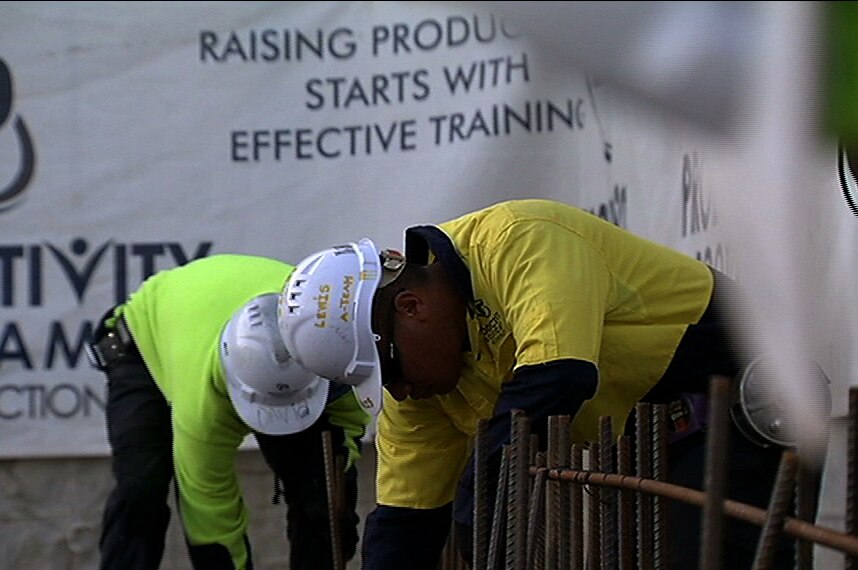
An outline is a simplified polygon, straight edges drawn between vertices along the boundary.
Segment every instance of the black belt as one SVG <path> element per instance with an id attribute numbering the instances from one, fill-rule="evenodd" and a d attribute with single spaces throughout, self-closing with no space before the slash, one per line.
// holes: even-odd
<path id="1" fill-rule="evenodd" d="M 113 363 L 136 353 L 136 348 L 125 319 L 121 316 L 115 319 L 114 327 L 106 330 L 99 338 L 94 339 L 92 343 L 86 343 L 87 356 L 91 365 L 101 371 L 106 371 Z"/>

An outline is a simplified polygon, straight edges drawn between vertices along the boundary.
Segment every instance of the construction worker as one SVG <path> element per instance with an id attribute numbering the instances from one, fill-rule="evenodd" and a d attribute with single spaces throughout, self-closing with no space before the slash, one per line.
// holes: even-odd
<path id="1" fill-rule="evenodd" d="M 353 557 L 358 542 L 356 505 L 357 475 L 355 466 L 365 428 L 379 404 L 362 407 L 353 391 L 379 394 L 378 377 L 349 377 L 349 383 L 332 383 L 299 366 L 286 350 L 278 326 L 278 294 L 295 267 L 279 261 L 255 256 L 222 254 L 204 258 L 152 275 L 124 303 L 106 312 L 88 350 L 94 365 L 106 374 L 108 385 L 106 419 L 115 485 L 106 503 L 100 545 L 102 570 L 157 569 L 162 557 L 170 514 L 167 501 L 171 480 L 175 481 L 177 504 L 193 568 L 209 570 L 253 568 L 247 531 L 248 517 L 234 466 L 237 449 L 251 432 L 274 476 L 288 509 L 291 569 L 316 570 L 333 568 L 322 431 L 330 431 L 336 456 L 344 467 L 345 499 L 339 522 L 343 561 Z"/>
<path id="2" fill-rule="evenodd" d="M 405 230 L 405 263 L 382 253 L 380 263 L 390 270 L 383 280 L 368 272 L 377 287 L 372 306 L 372 329 L 361 342 L 375 341 L 386 394 L 378 425 L 377 507 L 367 518 L 362 549 L 364 570 L 436 569 L 453 517 L 465 558 L 469 563 L 473 505 L 473 440 L 479 420 L 489 419 L 490 463 L 497 472 L 501 447 L 510 440 L 510 410 L 523 409 L 537 433 L 544 433 L 549 415 L 572 415 L 572 441 L 597 441 L 600 416 L 611 417 L 615 433 L 623 433 L 637 402 L 670 403 L 692 401 L 672 428 L 669 458 L 673 483 L 703 488 L 705 400 L 711 375 L 735 377 L 745 361 L 727 327 L 726 309 L 733 281 L 703 263 L 667 247 L 645 240 L 573 206 L 544 200 L 523 200 L 500 203 L 439 225 L 418 225 Z M 375 257 L 373 242 L 365 239 L 351 247 L 363 255 L 340 255 L 348 246 L 322 251 L 299 263 L 286 289 L 291 312 L 282 320 L 286 345 L 298 361 L 323 377 L 324 351 L 338 341 L 330 331 L 314 327 L 313 307 L 301 293 L 327 287 L 340 296 L 336 274 L 357 274 L 360 260 Z M 739 501 L 766 508 L 782 451 L 776 445 L 758 445 L 731 428 L 728 496 Z M 676 503 L 671 518 L 674 548 L 670 568 L 687 569 L 698 565 L 700 532 L 698 508 Z M 726 530 L 725 568 L 750 568 L 760 529 L 749 524 L 731 521 Z M 786 540 L 776 560 L 787 568 L 793 561 Z"/>

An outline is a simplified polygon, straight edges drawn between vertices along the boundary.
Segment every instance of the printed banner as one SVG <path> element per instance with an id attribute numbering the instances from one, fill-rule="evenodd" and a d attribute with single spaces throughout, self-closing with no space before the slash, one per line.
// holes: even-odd
<path id="1" fill-rule="evenodd" d="M 294 264 L 314 250 L 368 236 L 384 247 L 401 247 L 402 230 L 409 224 L 440 222 L 505 199 L 543 197 L 578 205 L 620 226 L 690 254 L 734 275 L 736 246 L 719 229 L 718 185 L 741 183 L 743 170 L 700 132 L 617 93 L 539 44 L 497 5 L 438 2 L 174 2 L 166 3 L 0 2 L 0 430 L 0 457 L 107 454 L 104 420 L 105 385 L 101 375 L 89 367 L 82 348 L 99 316 L 153 273 L 214 253 L 233 252 L 272 256 Z M 843 203 L 833 165 L 821 171 L 825 209 L 809 213 L 855 229 L 851 213 Z M 855 255 L 852 243 L 840 245 L 841 282 L 854 277 Z M 853 359 L 840 356 L 835 368 L 846 371 Z"/>

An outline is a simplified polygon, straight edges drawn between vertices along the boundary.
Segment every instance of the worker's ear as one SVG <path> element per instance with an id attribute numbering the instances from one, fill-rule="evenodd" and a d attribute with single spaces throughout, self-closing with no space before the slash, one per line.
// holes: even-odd
<path id="1" fill-rule="evenodd" d="M 426 304 L 422 296 L 414 290 L 410 289 L 406 289 L 399 292 L 394 299 L 394 306 L 396 311 L 404 316 L 421 320 L 425 319 L 426 309 Z"/>

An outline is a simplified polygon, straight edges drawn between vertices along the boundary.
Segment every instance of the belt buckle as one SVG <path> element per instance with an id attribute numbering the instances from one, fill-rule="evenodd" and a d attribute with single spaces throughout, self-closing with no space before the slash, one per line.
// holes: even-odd
<path id="1" fill-rule="evenodd" d="M 106 370 L 108 363 L 123 353 L 122 348 L 119 344 L 118 339 L 118 335 L 113 331 L 108 331 L 102 338 L 92 343 L 86 344 L 86 353 L 91 365 L 96 369 L 102 371 Z"/>
<path id="2" fill-rule="evenodd" d="M 119 318 L 116 322 L 114 329 L 107 332 L 103 337 L 92 343 L 85 344 L 85 351 L 91 366 L 100 371 L 105 371 L 110 363 L 126 355 L 128 347 L 130 345 L 131 337 L 123 319 Z"/>
<path id="3" fill-rule="evenodd" d="M 123 316 L 116 318 L 114 330 L 120 342 L 122 347 L 127 347 L 132 343 L 132 338 L 126 322 Z"/>
<path id="4" fill-rule="evenodd" d="M 103 372 L 106 368 L 106 364 L 100 350 L 100 347 L 94 343 L 85 343 L 84 349 L 88 360 L 92 368 Z"/>

